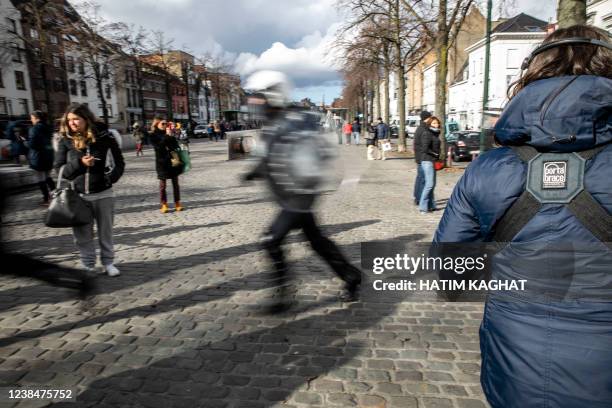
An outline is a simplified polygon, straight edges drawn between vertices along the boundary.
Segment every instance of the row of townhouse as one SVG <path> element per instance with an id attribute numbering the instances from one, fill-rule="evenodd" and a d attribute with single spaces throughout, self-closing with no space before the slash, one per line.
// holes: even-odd
<path id="1" fill-rule="evenodd" d="M 117 50 L 106 62 L 100 88 L 94 77 L 91 67 L 79 51 L 78 40 L 69 34 L 59 34 L 60 30 L 40 33 L 28 23 L 33 19 L 23 17 L 28 13 L 27 0 L 0 0 L 0 123 L 18 119 L 27 119 L 31 111 L 37 109 L 50 112 L 55 119 L 59 118 L 71 102 L 86 103 L 99 118 L 103 116 L 103 107 L 100 96 L 100 91 L 105 99 L 107 115 L 110 126 L 124 131 L 137 121 L 148 124 L 156 114 L 171 115 L 171 120 L 185 122 L 190 119 L 194 122 L 203 123 L 220 119 L 235 120 L 241 107 L 242 93 L 239 77 L 231 74 L 211 72 L 204 66 L 196 64 L 193 56 L 182 51 L 169 51 L 165 56 L 167 73 L 154 64 L 147 63 L 148 56 L 141 56 L 141 82 L 138 78 L 134 61 Z M 49 0 L 64 7 L 66 13 L 76 13 L 66 0 Z M 42 47 L 48 62 L 40 65 L 35 57 Z M 46 27 L 53 27 L 52 22 L 48 22 Z"/>
<path id="2" fill-rule="evenodd" d="M 480 129 L 483 118 L 483 110 L 485 47 L 484 33 L 486 28 L 486 20 L 476 6 L 471 8 L 456 41 L 449 50 L 446 118 L 457 122 L 461 129 Z M 490 47 L 489 92 L 484 115 L 484 125 L 486 129 L 492 126 L 508 101 L 507 93 L 510 86 L 520 75 L 522 62 L 556 26 L 526 14 L 522 13 L 511 18 L 494 21 L 492 30 Z M 436 115 L 436 95 L 435 91 L 437 62 L 436 53 L 432 50 L 424 55 L 416 65 L 406 73 L 406 116 L 417 115 L 425 109 Z M 612 28 L 612 0 L 589 0 L 587 4 L 587 22 L 610 32 Z M 395 74 L 388 79 L 391 90 L 389 116 L 392 123 L 400 121 L 397 106 L 398 89 Z M 373 109 L 375 117 L 385 117 L 384 104 L 381 104 L 381 113 Z M 377 91 L 383 95 L 384 82 Z"/>

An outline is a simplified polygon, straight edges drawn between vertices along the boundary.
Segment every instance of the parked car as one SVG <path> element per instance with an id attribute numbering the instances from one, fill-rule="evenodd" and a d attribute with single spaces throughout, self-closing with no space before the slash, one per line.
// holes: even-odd
<path id="1" fill-rule="evenodd" d="M 193 132 L 195 137 L 198 138 L 207 137 L 207 125 L 204 125 L 200 124 L 195 127 Z"/>
<path id="2" fill-rule="evenodd" d="M 480 132 L 468 131 L 459 131 L 451 133 L 446 136 L 447 143 L 452 159 L 457 162 L 463 159 L 472 159 L 473 154 L 478 154 L 480 149 Z"/>
<path id="3" fill-rule="evenodd" d="M 420 123 L 420 116 L 414 116 L 410 115 L 412 116 L 407 116 L 406 121 L 406 131 L 407 137 L 412 138 L 414 138 L 414 134 L 416 130 Z"/>

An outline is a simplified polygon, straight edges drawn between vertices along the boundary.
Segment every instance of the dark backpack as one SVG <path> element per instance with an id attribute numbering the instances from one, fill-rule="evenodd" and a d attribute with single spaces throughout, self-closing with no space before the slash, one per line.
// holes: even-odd
<path id="1" fill-rule="evenodd" d="M 602 242 L 612 248 L 612 216 L 607 211 L 584 187 L 585 163 L 609 145 L 599 146 L 595 148 L 579 152 L 561 153 L 541 153 L 531 146 L 525 145 L 511 148 L 522 161 L 528 164 L 528 171 L 525 189 L 521 195 L 498 221 L 495 227 L 494 240 L 498 242 L 510 242 L 518 233 L 539 211 L 543 204 L 564 204 L 589 231 Z"/>

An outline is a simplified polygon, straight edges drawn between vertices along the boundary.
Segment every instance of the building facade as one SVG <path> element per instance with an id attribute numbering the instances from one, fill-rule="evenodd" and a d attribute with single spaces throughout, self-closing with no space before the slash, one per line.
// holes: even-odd
<path id="1" fill-rule="evenodd" d="M 28 64 L 26 58 L 24 41 L 20 38 L 23 34 L 23 29 L 21 23 L 21 12 L 8 0 L 0 0 L 0 120 L 27 119 L 29 114 L 34 108 L 32 96 L 32 84 L 30 78 Z"/>

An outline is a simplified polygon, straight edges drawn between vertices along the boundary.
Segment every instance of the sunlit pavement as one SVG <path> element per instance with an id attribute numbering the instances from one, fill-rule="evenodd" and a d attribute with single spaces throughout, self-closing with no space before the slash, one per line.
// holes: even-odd
<path id="1" fill-rule="evenodd" d="M 262 183 L 242 184 L 239 177 L 253 162 L 225 160 L 226 142 L 195 141 L 192 145 L 193 170 L 180 178 L 185 212 L 160 214 L 152 149 L 145 150 L 145 158 L 135 158 L 133 152 L 126 153 L 126 173 L 116 187 L 115 243 L 120 277 L 99 276 L 99 294 L 83 302 L 70 291 L 23 278 L 0 277 L 0 385 L 36 385 L 78 389 L 77 402 L 66 406 L 126 407 L 331 407 L 474 408 L 485 407 L 479 382 L 480 358 L 477 332 L 482 314 L 482 304 L 427 303 L 376 299 L 345 305 L 336 300 L 342 286 L 331 270 L 315 255 L 298 233 L 288 236 L 287 251 L 295 278 L 297 306 L 285 315 L 264 316 L 260 308 L 270 295 L 265 274 L 271 268 L 257 240 L 278 210 Z M 361 242 L 390 239 L 429 241 L 443 211 L 421 215 L 412 203 L 412 185 L 415 174 L 413 160 L 366 161 L 365 146 L 340 146 L 339 166 L 344 168 L 338 190 L 321 197 L 318 218 L 326 233 L 337 242 L 353 263 L 359 264 Z M 72 266 L 78 265 L 70 230 L 44 228 L 37 190 L 12 196 L 4 219 L 3 237 L 9 248 Z M 436 196 L 442 208 L 461 172 L 439 172 Z M 45 406 L 45 402 L 29 402 L 18 406 Z"/>

